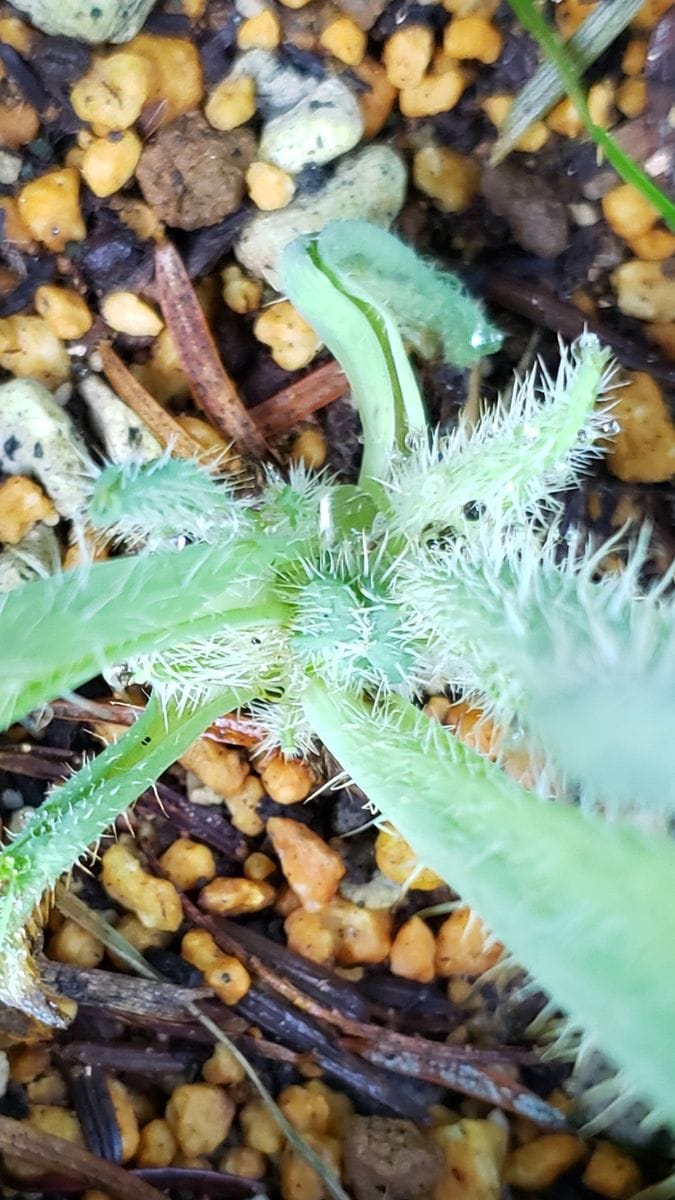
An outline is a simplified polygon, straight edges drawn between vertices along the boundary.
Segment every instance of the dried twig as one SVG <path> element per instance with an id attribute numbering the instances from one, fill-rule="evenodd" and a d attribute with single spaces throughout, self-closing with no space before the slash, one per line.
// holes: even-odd
<path id="1" fill-rule="evenodd" d="M 601 340 L 612 347 L 621 363 L 631 369 L 647 371 L 655 378 L 670 385 L 675 384 L 675 364 L 669 364 L 634 339 L 616 331 L 612 327 L 588 317 L 568 301 L 559 299 L 550 287 L 527 278 L 510 275 L 502 270 L 494 270 L 478 281 L 478 287 L 486 298 L 512 312 L 525 317 L 536 325 L 549 329 L 568 340 L 576 339 L 586 330 L 596 334 Z"/>
<path id="2" fill-rule="evenodd" d="M 150 1046 L 145 1047 L 126 1042 L 113 1042 L 109 1043 L 82 1041 L 76 1041 L 57 1048 L 58 1058 L 65 1062 L 112 1071 L 137 1073 L 143 1076 L 186 1072 L 194 1060 L 192 1055 L 183 1051 L 159 1050 Z"/>
<path id="3" fill-rule="evenodd" d="M 161 1193 L 149 1184 L 119 1166 L 98 1157 L 77 1145 L 41 1131 L 27 1123 L 0 1115 L 0 1150 L 52 1172 L 62 1172 L 68 1179 L 73 1178 L 88 1186 L 104 1189 L 115 1200 L 163 1200 Z"/>
<path id="4" fill-rule="evenodd" d="M 210 989 L 200 988 L 186 988 L 153 978 L 142 980 L 118 973 L 97 969 L 87 970 L 46 960 L 39 963 L 42 981 L 59 993 L 83 1005 L 104 1008 L 109 1015 L 149 1018 L 157 1025 L 158 1021 L 183 1021 L 188 1004 L 211 995 Z M 233 1017 L 232 1024 L 238 1033 L 242 1029 L 242 1023 Z"/>
<path id="5" fill-rule="evenodd" d="M 250 414 L 258 427 L 268 438 L 282 434 L 320 409 L 345 395 L 350 390 L 345 375 L 337 362 L 331 361 L 299 380 L 282 389 L 274 395 L 252 408 Z"/>
<path id="6" fill-rule="evenodd" d="M 248 854 L 247 843 L 220 807 L 212 808 L 198 805 L 162 783 L 157 783 L 153 791 L 145 794 L 139 802 L 142 811 L 158 813 L 169 818 L 178 830 L 200 840 L 233 861 L 243 862 Z"/>
<path id="7" fill-rule="evenodd" d="M 57 902 L 62 911 L 98 936 L 105 945 L 123 956 L 128 965 L 146 980 L 152 980 L 156 991 L 168 990 L 175 995 L 180 992 L 186 998 L 182 1006 L 183 1012 L 188 1014 L 208 1032 L 214 1040 L 225 1045 L 240 1064 L 288 1142 L 319 1176 L 327 1192 L 336 1200 L 350 1200 L 339 1180 L 295 1129 L 278 1106 L 251 1064 L 220 1026 L 201 1010 L 195 1000 L 201 998 L 199 990 L 180 989 L 164 982 L 162 975 L 148 964 L 138 952 L 103 918 L 89 910 L 85 904 L 61 889 Z M 126 985 L 133 983 L 145 987 L 141 980 L 132 981 L 125 978 Z M 83 972 L 77 971 L 77 975 L 105 974 L 102 972 Z M 130 1200 L 135 1200 L 129 1191 Z M 153 1200 L 157 1197 L 153 1189 Z"/>
<path id="8" fill-rule="evenodd" d="M 246 418 L 254 423 L 262 438 L 279 436 L 348 392 L 348 384 L 343 371 L 335 361 L 330 361 L 296 382 L 292 383 L 250 410 L 243 409 Z M 102 341 L 97 348 L 107 380 L 117 395 L 139 417 L 158 440 L 178 457 L 193 458 L 199 455 L 201 448 L 196 442 L 136 378 L 108 343 Z M 215 417 L 204 403 L 204 410 L 217 425 Z M 227 437 L 234 436 L 228 428 Z"/>
<path id="9" fill-rule="evenodd" d="M 247 748 L 252 748 L 260 744 L 265 736 L 265 730 L 263 726 L 252 718 L 238 713 L 231 713 L 215 720 L 202 736 L 231 745 L 235 745 Z"/>
<path id="10" fill-rule="evenodd" d="M 122 1135 L 104 1071 L 99 1066 L 77 1064 L 68 1066 L 67 1072 L 72 1102 L 84 1136 L 86 1147 L 96 1156 L 111 1162 L 121 1163 L 123 1155 Z"/>
<path id="11" fill-rule="evenodd" d="M 118 397 L 139 417 L 162 445 L 171 449 L 172 453 L 178 457 L 194 459 L 200 455 L 200 448 L 199 444 L 185 432 L 180 425 L 158 402 L 136 378 L 124 363 L 108 344 L 100 343 L 97 349 L 100 356 L 106 378 Z"/>
<path id="12" fill-rule="evenodd" d="M 365 1037 L 368 1029 L 369 1007 L 353 986 L 332 972 L 294 954 L 286 947 L 280 946 L 252 930 L 221 917 L 212 917 L 197 908 L 184 898 L 184 910 L 193 922 L 207 930 L 218 946 L 227 954 L 233 954 L 274 990 L 310 1015 L 338 1026 L 345 1033 L 353 1033 L 355 1037 Z"/>
<path id="13" fill-rule="evenodd" d="M 253 966 L 254 959 L 273 967 L 288 981 L 293 983 L 307 995 L 347 1017 L 368 1022 L 372 1008 L 351 982 L 341 978 L 332 971 L 299 955 L 259 933 L 249 926 L 235 922 L 223 917 L 217 917 L 218 927 L 222 935 L 228 937 L 231 947 L 230 952 Z"/>
<path id="14" fill-rule="evenodd" d="M 94 720 L 131 727 L 143 710 L 141 706 L 111 699 L 91 700 L 73 694 L 70 699 L 59 699 L 52 701 L 48 707 L 51 713 L 50 719 L 55 718 L 67 721 L 84 722 Z"/>
<path id="15" fill-rule="evenodd" d="M 265 458 L 269 453 L 265 439 L 239 397 L 234 383 L 224 368 L 195 291 L 178 252 L 170 242 L 165 241 L 157 245 L 155 258 L 157 298 L 165 320 L 173 338 L 181 364 L 189 382 L 194 399 L 215 427 L 226 439 L 234 442 L 237 448 L 256 458 Z"/>
<path id="16" fill-rule="evenodd" d="M 277 994 L 266 990 L 260 984 L 252 984 L 245 996 L 238 1003 L 237 1009 L 250 1023 L 289 1044 L 300 1053 L 311 1053 L 328 1079 L 334 1079 L 340 1086 L 360 1096 L 364 1102 L 377 1106 L 378 1110 L 422 1124 L 428 1122 L 428 1106 L 439 1098 L 438 1089 L 417 1080 L 411 1082 L 393 1073 L 371 1065 L 362 1057 L 345 1050 L 336 1039 L 333 1028 L 323 1026 L 316 1020 Z M 379 1037 L 386 1031 L 376 1026 Z"/>
<path id="17" fill-rule="evenodd" d="M 138 1015 L 154 1019 L 183 1020 L 188 1003 L 211 996 L 210 990 L 202 988 L 184 988 L 158 979 L 141 955 L 145 978 L 137 979 L 121 974 L 98 969 L 86 970 L 48 960 L 40 961 L 40 973 L 42 981 L 55 991 L 86 1005 L 105 1007 L 111 1013 Z M 125 957 L 132 969 L 138 970 L 132 947 L 127 943 L 129 954 L 120 951 L 119 934 L 114 939 L 105 936 L 103 925 L 107 923 L 74 896 L 62 890 L 56 905 L 61 911 L 94 934 L 121 958 Z M 112 934 L 118 933 L 107 925 Z"/>
<path id="18" fill-rule="evenodd" d="M 80 698 L 66 699 L 58 699 L 50 704 L 53 716 L 63 720 L 78 721 L 99 721 L 126 726 L 132 726 L 143 710 L 141 706 L 110 700 L 91 701 Z M 201 736 L 220 743 L 248 748 L 253 748 L 263 740 L 265 733 L 264 727 L 252 718 L 235 712 L 216 719 Z"/>
<path id="19" fill-rule="evenodd" d="M 342 1043 L 346 1048 L 359 1054 L 372 1064 L 408 1076 L 425 1080 L 481 1100 L 510 1112 L 526 1117 L 540 1127 L 552 1130 L 563 1130 L 567 1128 L 567 1121 L 563 1114 L 513 1079 L 494 1062 L 494 1052 L 454 1046 L 382 1030 L 379 1045 L 371 1040 L 343 1039 Z"/>
<path id="20" fill-rule="evenodd" d="M 181 1195 L 196 1195 L 201 1200 L 213 1197 L 225 1197 L 231 1200 L 244 1200 L 257 1197 L 265 1198 L 267 1194 L 263 1181 L 249 1179 L 214 1170 L 192 1167 L 169 1167 L 130 1168 L 129 1175 L 162 1189 L 161 1196 L 164 1200 L 170 1190 Z M 62 1196 L 82 1193 L 82 1184 L 52 1171 L 30 1181 L 30 1191 Z"/>
<path id="21" fill-rule="evenodd" d="M 33 753 L 29 750 L 19 748 L 11 750 L 0 749 L 0 770 L 6 771 L 31 778 L 43 780 L 49 783 L 61 783 L 67 777 L 76 756 L 69 756 L 68 762 L 44 758 L 38 753 Z"/>
<path id="22" fill-rule="evenodd" d="M 138 1168 L 133 1171 L 136 1176 L 181 1194 L 187 1191 L 197 1193 L 202 1197 L 226 1196 L 233 1200 L 240 1200 L 244 1197 L 266 1196 L 264 1184 L 259 1180 L 252 1180 L 218 1171 L 198 1168 L 164 1167 Z"/>
<path id="23" fill-rule="evenodd" d="M 242 1051 L 256 1057 L 288 1064 L 299 1070 L 306 1064 L 317 1065 L 315 1056 L 311 1052 L 294 1050 L 287 1046 L 261 1037 L 259 1032 L 247 1033 L 250 1023 L 246 1018 L 230 1015 L 219 1000 L 204 1000 L 200 1010 L 229 1035 Z M 115 1011 L 114 1016 L 115 1020 L 135 1031 L 146 1033 L 151 1036 L 159 1034 L 166 1040 L 177 1039 L 182 1043 L 189 1042 L 202 1047 L 212 1045 L 213 1038 L 187 1010 L 180 1020 L 161 1020 L 161 1025 L 157 1017 L 143 1016 L 134 1013 Z M 103 1002 L 96 1005 L 86 1005 L 86 1010 L 108 1017 Z M 131 1070 L 133 1068 L 119 1065 L 116 1070 Z M 154 1050 L 151 1068 L 154 1072 Z M 120 1051 L 123 1060 L 125 1052 Z M 112 1047 L 117 1053 L 117 1046 Z"/>
<path id="24" fill-rule="evenodd" d="M 466 435 L 470 435 L 480 420 L 481 410 L 481 378 L 480 363 L 476 363 L 468 372 L 467 389 L 467 396 L 461 412 L 461 423 Z"/>

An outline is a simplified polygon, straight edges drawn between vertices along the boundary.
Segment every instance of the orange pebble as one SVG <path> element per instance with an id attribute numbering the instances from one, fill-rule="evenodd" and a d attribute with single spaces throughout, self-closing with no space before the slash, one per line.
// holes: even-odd
<path id="1" fill-rule="evenodd" d="M 323 839 L 302 823 L 286 818 L 274 817 L 267 821 L 267 833 L 280 860 L 283 874 L 305 908 L 311 911 L 316 911 L 329 902 L 335 894 L 339 882 L 345 873 L 345 868 L 339 855 Z"/>
<path id="2" fill-rule="evenodd" d="M 415 915 L 401 926 L 393 942 L 390 955 L 390 967 L 392 974 L 424 984 L 432 982 L 436 975 L 435 960 L 436 947 L 433 933 L 421 918 Z"/>
<path id="3" fill-rule="evenodd" d="M 503 951 L 503 947 L 499 942 L 491 941 L 487 932 L 479 917 L 467 907 L 462 907 L 455 910 L 443 923 L 438 931 L 436 950 L 436 967 L 439 974 L 445 978 L 459 973 L 475 976 L 482 974 L 498 961 Z"/>

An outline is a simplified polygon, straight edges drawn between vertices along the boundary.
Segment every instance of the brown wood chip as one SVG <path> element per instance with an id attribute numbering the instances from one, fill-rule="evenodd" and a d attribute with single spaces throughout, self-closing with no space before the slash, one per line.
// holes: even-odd
<path id="1" fill-rule="evenodd" d="M 200 450 L 198 443 L 185 432 L 179 424 L 158 402 L 136 378 L 110 346 L 105 343 L 100 343 L 97 349 L 102 361 L 104 373 L 110 385 L 118 396 L 144 423 L 162 445 L 171 448 L 173 454 L 179 457 L 192 459 L 198 457 Z"/>
<path id="2" fill-rule="evenodd" d="M 252 408 L 250 412 L 258 427 L 268 438 L 281 434 L 310 416 L 315 412 L 347 394 L 349 386 L 344 373 L 337 362 L 331 361 Z"/>
<path id="3" fill-rule="evenodd" d="M 222 436 L 233 442 L 238 449 L 257 459 L 265 458 L 270 454 L 265 439 L 239 397 L 234 383 L 224 368 L 195 291 L 178 252 L 168 240 L 157 246 L 155 258 L 157 298 L 167 325 L 173 338 L 182 367 L 189 381 L 194 400 Z"/>
<path id="4" fill-rule="evenodd" d="M 90 1152 L 63 1139 L 45 1133 L 28 1124 L 0 1115 L 0 1150 L 43 1167 L 49 1172 L 57 1171 L 88 1186 L 104 1189 L 114 1200 L 163 1200 L 162 1194 L 149 1184 L 119 1166 L 95 1156 Z"/>

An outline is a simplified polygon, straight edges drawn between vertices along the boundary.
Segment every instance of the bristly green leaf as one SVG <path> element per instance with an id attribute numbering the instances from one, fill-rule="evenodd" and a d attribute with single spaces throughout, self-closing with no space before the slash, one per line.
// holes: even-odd
<path id="1" fill-rule="evenodd" d="M 240 689 L 260 698 L 283 692 L 291 673 L 287 635 L 284 628 L 293 618 L 293 609 L 270 594 L 258 607 L 250 606 L 222 618 L 220 628 L 209 636 L 196 636 L 183 643 L 175 643 L 170 649 L 129 662 L 129 669 L 140 683 L 149 684 L 163 697 L 170 698 L 179 711 L 202 704 L 214 688 Z"/>
<path id="2" fill-rule="evenodd" d="M 449 528 L 467 530 L 471 522 L 495 520 L 523 523 L 556 504 L 556 493 L 577 483 L 582 472 L 599 453 L 598 439 L 617 429 L 608 417 L 608 407 L 599 405 L 611 379 L 608 354 L 595 336 L 583 335 L 568 351 L 562 350 L 558 371 L 553 378 L 541 367 L 515 383 L 508 407 L 500 401 L 483 415 L 475 428 L 468 431 L 461 426 L 449 436 L 420 439 L 410 455 L 394 462 L 387 484 L 393 525 L 409 537 Z"/>
<path id="3" fill-rule="evenodd" d="M 281 547 L 271 539 L 258 542 L 226 542 L 224 546 L 196 544 L 181 551 L 173 550 L 115 559 L 26 584 L 0 598 L 0 641 L 4 666 L 0 683 L 0 728 L 5 728 L 60 694 L 74 688 L 128 658 L 161 650 L 200 634 L 207 636 L 216 632 L 227 619 L 227 613 L 265 602 L 274 559 L 283 558 Z"/>
<path id="4" fill-rule="evenodd" d="M 121 541 L 133 548 L 148 542 L 150 546 L 165 545 L 173 538 L 182 536 L 191 540 L 225 541 L 228 535 L 240 534 L 245 523 L 246 512 L 244 504 L 236 501 L 229 487 L 212 476 L 206 467 L 188 459 L 172 458 L 168 455 L 150 462 L 135 461 L 106 467 L 96 478 L 87 510 L 88 519 L 94 529 L 105 531 L 112 540 Z"/>
<path id="5" fill-rule="evenodd" d="M 565 87 L 553 62 L 543 62 L 516 97 L 503 125 L 490 156 L 490 164 L 495 165 L 502 161 L 515 147 L 520 138 L 526 133 L 532 123 L 546 116 L 549 111 L 565 94 Z M 565 45 L 580 72 L 585 71 L 611 44 L 625 29 L 643 4 L 645 0 L 613 0 L 609 3 L 599 3 Z"/>
<path id="6" fill-rule="evenodd" d="M 410 694 L 414 660 L 403 636 L 402 611 L 392 599 L 384 580 L 376 570 L 362 575 L 352 569 L 344 571 L 340 564 L 329 558 L 317 566 L 304 585 L 298 588 L 290 644 L 302 667 L 341 687 L 358 688 L 370 694 L 389 689 Z"/>
<path id="7" fill-rule="evenodd" d="M 137 722 L 115 743 L 102 752 L 62 786 L 54 790 L 33 814 L 21 833 L 0 851 L 0 1002 L 19 1007 L 26 981 L 26 945 L 23 931 L 45 894 L 49 893 L 62 874 L 69 871 L 91 845 L 95 845 L 108 827 L 181 755 L 213 719 L 247 701 L 251 697 L 228 690 L 212 693 L 199 709 L 178 713 L 172 704 L 163 706 L 153 697 Z"/>
<path id="8" fill-rule="evenodd" d="M 668 841 L 645 837 L 637 831 L 585 816 L 577 809 L 540 800 L 514 783 L 495 765 L 455 740 L 450 733 L 396 697 L 374 712 L 357 696 L 339 694 L 316 680 L 308 685 L 304 701 L 308 720 L 334 756 L 428 866 L 447 879 L 521 962 L 625 1073 L 661 1118 L 675 1124 L 675 1093 L 671 1068 L 675 1057 L 675 972 L 664 962 L 664 948 L 673 945 L 675 926 L 670 898 L 675 874 L 675 847 Z"/>
<path id="9" fill-rule="evenodd" d="M 580 118 L 593 141 L 601 148 L 609 162 L 625 182 L 635 187 L 660 215 L 669 228 L 675 230 L 675 203 L 653 182 L 630 156 L 620 147 L 611 134 L 594 122 L 589 111 L 576 61 L 540 12 L 534 0 L 507 0 L 523 25 L 536 40 L 555 67 L 563 83 L 567 94 L 574 104 Z"/>
<path id="10" fill-rule="evenodd" d="M 333 276 L 344 291 L 366 304 L 374 304 L 381 315 L 393 321 L 404 339 L 424 358 L 440 355 L 455 366 L 467 367 L 499 349 L 503 336 L 488 319 L 481 303 L 467 293 L 465 286 L 456 275 L 437 269 L 391 233 L 362 221 L 332 221 L 316 237 L 316 251 L 321 263 Z"/>
<path id="11" fill-rule="evenodd" d="M 468 690 L 507 727 L 514 722 L 566 777 L 580 787 L 585 804 L 614 815 L 628 815 L 657 827 L 675 815 L 675 760 L 670 730 L 675 709 L 675 603 L 667 592 L 673 575 L 641 595 L 637 584 L 645 562 L 644 546 L 637 544 L 622 571 L 596 578 L 607 547 L 573 546 L 564 556 L 555 536 L 543 545 L 540 539 L 497 527 L 494 531 L 483 528 L 445 548 L 435 548 L 401 563 L 392 591 L 408 615 L 410 639 L 427 640 L 427 655 L 440 677 Z"/>

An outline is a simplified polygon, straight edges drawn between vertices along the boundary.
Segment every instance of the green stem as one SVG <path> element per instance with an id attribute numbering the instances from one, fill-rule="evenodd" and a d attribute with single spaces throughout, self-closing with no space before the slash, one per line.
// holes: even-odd
<path id="1" fill-rule="evenodd" d="M 636 830 L 585 816 L 577 809 L 541 800 L 515 784 L 496 766 L 464 746 L 410 705 L 392 699 L 385 713 L 374 714 L 359 697 L 336 694 L 316 680 L 308 686 L 304 702 L 307 717 L 325 745 L 425 862 L 457 889 L 521 963 L 624 1072 L 628 1081 L 662 1118 L 675 1123 L 675 1087 L 671 1073 L 675 1052 L 675 965 L 672 952 L 674 928 L 672 881 L 675 877 L 675 848 L 665 839 L 648 838 Z"/>
<path id="2" fill-rule="evenodd" d="M 575 61 L 536 6 L 532 0 L 509 0 L 510 5 L 525 28 L 537 41 L 555 66 L 564 84 L 566 92 L 575 105 L 579 116 L 590 136 L 603 151 L 607 159 L 624 181 L 636 188 L 653 207 L 658 211 L 669 228 L 675 230 L 675 204 L 665 194 L 646 174 L 631 157 L 623 151 L 612 136 L 592 119 L 580 80 L 580 75 Z"/>
<path id="3" fill-rule="evenodd" d="M 413 431 L 418 432 L 425 427 L 425 415 L 421 397 L 406 354 L 394 353 L 394 348 L 399 349 L 400 334 L 398 328 L 363 297 L 355 294 L 321 256 L 318 246 L 314 243 L 309 250 L 312 260 L 336 289 L 361 312 L 375 335 L 388 375 L 391 395 L 388 407 L 393 414 L 393 440 L 395 449 L 401 453 L 405 448 L 407 436 Z M 360 408 L 364 427 L 370 423 L 368 419 L 371 410 L 381 405 L 382 399 L 367 393 L 363 398 Z M 383 472 L 389 463 L 383 458 L 383 447 L 376 447 L 382 461 L 382 466 L 377 475 L 367 472 L 362 464 L 359 483 L 382 480 L 385 476 Z M 364 447 L 364 464 L 369 458 Z"/>

